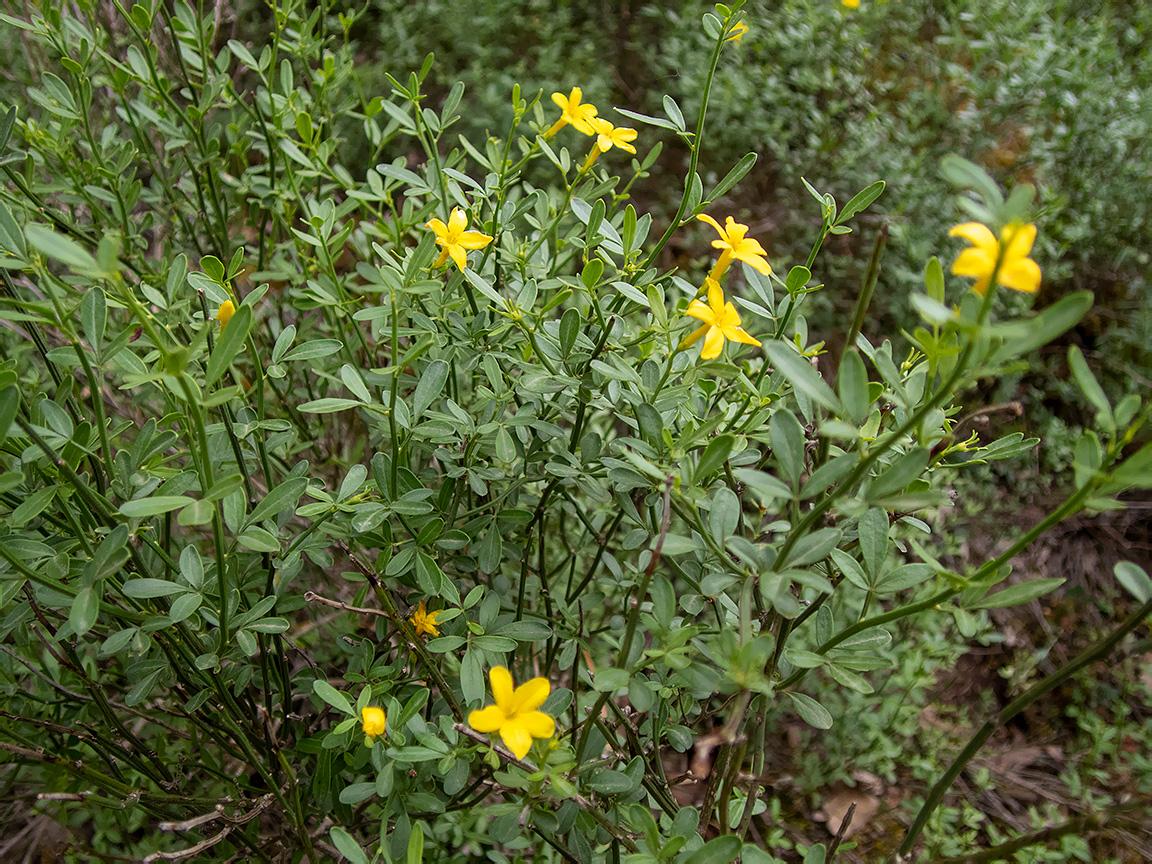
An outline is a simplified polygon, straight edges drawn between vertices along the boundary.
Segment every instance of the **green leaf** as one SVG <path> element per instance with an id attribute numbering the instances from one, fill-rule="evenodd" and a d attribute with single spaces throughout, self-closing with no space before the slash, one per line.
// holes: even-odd
<path id="1" fill-rule="evenodd" d="M 304 403 L 298 406 L 299 410 L 303 412 L 322 414 L 333 413 L 349 409 L 362 407 L 363 403 L 357 400 L 341 398 L 328 397 Z"/>
<path id="2" fill-rule="evenodd" d="M 793 489 L 797 488 L 804 470 L 805 436 L 803 428 L 796 416 L 785 408 L 774 412 L 770 421 L 770 439 L 772 450 L 781 473 L 786 477 Z"/>
<path id="3" fill-rule="evenodd" d="M 925 470 L 930 458 L 930 451 L 925 448 L 916 448 L 899 457 L 888 469 L 870 482 L 867 492 L 867 500 L 874 501 L 903 490 Z"/>
<path id="4" fill-rule="evenodd" d="M 147 517 L 162 514 L 195 502 L 193 498 L 182 495 L 157 496 L 124 502 L 119 509 L 120 514 L 130 517 Z"/>
<path id="5" fill-rule="evenodd" d="M 0 446 L 4 443 L 7 438 L 9 430 L 19 409 L 20 399 L 18 387 L 10 386 L 0 391 Z"/>
<path id="6" fill-rule="evenodd" d="M 686 859 L 685 864 L 729 864 L 739 856 L 742 848 L 742 841 L 736 835 L 726 835 L 712 839 Z"/>
<path id="7" fill-rule="evenodd" d="M 1003 197 L 997 185 L 985 171 L 974 163 L 954 154 L 949 154 L 942 159 L 942 172 L 945 178 L 956 186 L 973 189 L 982 197 L 990 208 L 996 207 L 1003 203 Z"/>
<path id="8" fill-rule="evenodd" d="M 563 313 L 559 327 L 559 339 L 562 356 L 567 357 L 575 344 L 579 332 L 581 317 L 579 312 L 575 307 L 570 307 Z M 585 272 L 591 269 L 586 267 Z"/>
<path id="9" fill-rule="evenodd" d="M 1079 291 L 1065 296 L 1033 317 L 1010 322 L 990 329 L 993 334 L 1006 340 L 989 362 L 995 364 L 1030 351 L 1055 339 L 1079 322 L 1092 306 L 1093 296 L 1090 291 Z"/>
<path id="10" fill-rule="evenodd" d="M 553 629 L 543 622 L 530 620 L 522 620 L 509 623 L 498 630 L 496 635 L 508 637 L 517 641 L 528 642 L 542 641 L 551 637 Z"/>
<path id="11" fill-rule="evenodd" d="M 927 262 L 925 270 L 925 283 L 927 295 L 933 300 L 939 303 L 943 303 L 946 295 L 943 271 L 939 259 L 934 256 Z"/>
<path id="12" fill-rule="evenodd" d="M 5 204 L 0 201 L 0 249 L 4 249 L 22 259 L 27 259 L 27 250 L 23 234 L 18 224 Z"/>
<path id="13" fill-rule="evenodd" d="M 354 839 L 345 829 L 338 827 L 333 827 L 330 831 L 329 837 L 333 844 L 342 856 L 353 864 L 369 864 L 369 858 Z"/>
<path id="14" fill-rule="evenodd" d="M 93 627 L 98 617 L 102 590 L 101 584 L 82 588 L 74 598 L 68 620 L 77 636 L 83 636 Z"/>
<path id="15" fill-rule="evenodd" d="M 631 777 L 623 772 L 611 770 L 604 770 L 589 779 L 585 785 L 590 790 L 604 794 L 614 795 L 625 794 L 633 791 L 635 784 Z"/>
<path id="16" fill-rule="evenodd" d="M 798 713 L 805 722 L 817 729 L 829 729 L 833 724 L 833 719 L 830 713 L 818 702 L 805 694 L 785 691 L 787 695 L 791 698 Z"/>
<path id="17" fill-rule="evenodd" d="M 81 320 L 85 334 L 95 350 L 99 354 L 104 338 L 106 325 L 106 299 L 103 290 L 97 285 L 93 285 L 88 289 L 81 303 Z"/>
<path id="18" fill-rule="evenodd" d="M 791 555 L 786 562 L 789 567 L 800 567 L 817 562 L 827 557 L 840 541 L 841 533 L 839 529 L 833 528 L 823 528 L 809 534 L 800 539 L 793 548 Z M 785 562 L 778 562 L 778 568 Z"/>
<path id="19" fill-rule="evenodd" d="M 878 507 L 865 512 L 858 521 L 858 535 L 866 573 L 873 581 L 884 562 L 887 552 L 889 536 L 889 520 L 886 512 Z"/>
<path id="20" fill-rule="evenodd" d="M 1120 561 L 1114 567 L 1114 574 L 1119 582 L 1127 590 L 1141 603 L 1146 603 L 1152 596 L 1152 578 L 1138 565 L 1130 561 Z"/>
<path id="21" fill-rule="evenodd" d="M 186 588 L 175 583 L 153 578 L 137 578 L 124 583 L 122 591 L 125 595 L 139 599 L 148 599 L 186 592 Z"/>
<path id="22" fill-rule="evenodd" d="M 1065 582 L 1063 577 L 1050 577 L 1020 582 L 1005 589 L 987 596 L 981 600 L 968 606 L 969 609 L 979 609 L 1002 608 L 1023 604 L 1046 594 Z"/>
<path id="23" fill-rule="evenodd" d="M 721 434 L 712 439 L 704 449 L 699 458 L 693 476 L 693 481 L 698 485 L 703 485 L 703 481 L 723 466 L 730 454 L 736 438 L 729 434 Z"/>
<path id="24" fill-rule="evenodd" d="M 819 374 L 810 364 L 807 358 L 802 357 L 790 344 L 778 339 L 764 343 L 764 350 L 779 373 L 798 391 L 837 414 L 842 410 L 837 397 Z"/>
<path id="25" fill-rule="evenodd" d="M 878 180 L 855 195 L 842 209 L 835 223 L 842 224 L 859 212 L 863 211 L 881 195 L 885 188 L 885 181 Z"/>
<path id="26" fill-rule="evenodd" d="M 413 400 L 413 421 L 418 421 L 424 413 L 439 396 L 443 389 L 449 375 L 449 365 L 446 361 L 438 359 L 430 362 L 425 368 L 417 384 Z"/>
<path id="27" fill-rule="evenodd" d="M 1068 348 L 1068 360 L 1070 368 L 1081 390 L 1089 402 L 1096 408 L 1103 425 L 1110 430 L 1115 428 L 1115 424 L 1111 405 L 1099 383 L 1084 359 L 1079 347 L 1073 345 Z"/>
<path id="28" fill-rule="evenodd" d="M 74 241 L 40 225 L 30 224 L 23 230 L 28 243 L 47 256 L 59 261 L 75 271 L 92 275 L 101 273 L 98 263 L 90 253 Z"/>
<path id="29" fill-rule="evenodd" d="M 251 307 L 241 304 L 223 329 L 207 362 L 205 372 L 205 388 L 209 387 L 219 379 L 243 346 L 253 324 L 253 313 Z"/>
<path id="30" fill-rule="evenodd" d="M 412 826 L 407 847 L 406 858 L 407 864 L 422 864 L 424 853 L 424 836 L 423 823 L 417 821 Z"/>
<path id="31" fill-rule="evenodd" d="M 757 153 L 749 152 L 742 157 L 739 161 L 718 184 L 715 188 L 711 190 L 705 200 L 710 203 L 723 195 L 744 177 L 750 171 L 757 161 Z"/>
<path id="32" fill-rule="evenodd" d="M 856 346 L 850 346 L 845 352 L 841 360 L 837 384 L 838 393 L 848 418 L 858 426 L 867 419 L 871 402 L 866 367 Z"/>
<path id="33" fill-rule="evenodd" d="M 306 342 L 296 347 L 283 356 L 282 362 L 312 359 L 331 355 L 340 351 L 343 346 L 341 341 L 333 339 L 319 339 Z"/>
<path id="34" fill-rule="evenodd" d="M 292 477 L 282 482 L 267 494 L 256 506 L 246 521 L 248 525 L 256 524 L 268 518 L 273 517 L 289 507 L 294 509 L 299 499 L 304 492 L 308 485 L 308 479 L 303 477 Z"/>
<path id="35" fill-rule="evenodd" d="M 350 702 L 346 696 L 327 682 L 321 679 L 315 679 L 313 685 L 313 692 L 325 702 L 343 713 L 354 716 L 355 713 Z"/>
<path id="36" fill-rule="evenodd" d="M 340 791 L 339 798 L 340 802 L 346 804 L 357 804 L 370 798 L 376 794 L 376 783 L 374 781 L 362 783 L 351 784 Z M 349 719 L 354 723 L 354 718 Z"/>

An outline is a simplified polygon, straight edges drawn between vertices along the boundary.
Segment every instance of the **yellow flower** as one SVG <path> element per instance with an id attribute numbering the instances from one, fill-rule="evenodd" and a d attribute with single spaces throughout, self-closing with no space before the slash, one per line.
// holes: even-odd
<path id="1" fill-rule="evenodd" d="M 362 728 L 366 736 L 372 738 L 385 734 L 386 720 L 385 712 L 381 708 L 373 706 L 367 706 L 362 709 Z"/>
<path id="2" fill-rule="evenodd" d="M 718 357 L 723 347 L 725 339 L 745 344 L 760 346 L 760 342 L 745 332 L 741 327 L 741 320 L 732 302 L 725 302 L 724 294 L 718 282 L 710 277 L 705 280 L 708 291 L 708 304 L 697 299 L 692 302 L 685 313 L 706 323 L 682 341 L 680 348 L 688 348 L 703 336 L 705 340 L 701 353 L 701 359 L 708 360 Z"/>
<path id="3" fill-rule="evenodd" d="M 481 733 L 499 732 L 504 743 L 518 759 L 522 759 L 530 750 L 533 738 L 551 738 L 556 730 L 553 718 L 537 709 L 544 703 L 550 693 L 550 684 L 546 678 L 537 677 L 515 688 L 508 669 L 495 665 L 490 671 L 490 683 L 495 704 L 470 713 L 468 721 L 471 727 Z"/>
<path id="4" fill-rule="evenodd" d="M 854 9 L 858 8 L 860 4 L 860 0 L 842 0 L 842 5 L 846 7 Z"/>
<path id="5" fill-rule="evenodd" d="M 454 208 L 446 225 L 440 220 L 435 218 L 426 223 L 426 227 L 434 231 L 437 244 L 443 247 L 440 255 L 432 267 L 437 268 L 442 266 L 450 256 L 460 269 L 464 270 L 467 266 L 466 250 L 476 250 L 484 248 L 492 241 L 492 237 L 476 231 L 467 231 L 467 215 L 459 208 Z"/>
<path id="6" fill-rule="evenodd" d="M 696 218 L 711 225 L 720 234 L 720 239 L 712 241 L 712 246 L 723 251 L 711 274 L 711 279 L 718 280 L 728 267 L 733 258 L 747 263 L 764 275 L 771 275 L 771 268 L 766 259 L 766 252 L 758 241 L 744 238 L 749 226 L 734 221 L 732 217 L 727 217 L 725 226 L 721 227 L 712 217 L 706 214 L 701 214 Z"/>
<path id="7" fill-rule="evenodd" d="M 589 103 L 582 103 L 582 90 L 578 87 L 574 87 L 567 98 L 560 92 L 552 94 L 552 100 L 562 109 L 562 115 L 544 135 L 545 139 L 550 138 L 566 125 L 570 124 L 578 131 L 586 135 L 596 134 L 589 122 L 598 114 L 595 106 Z"/>
<path id="8" fill-rule="evenodd" d="M 1037 292 L 1041 281 L 1041 269 L 1029 256 L 1037 233 L 1035 225 L 1014 223 L 1003 227 L 999 242 L 989 228 L 979 222 L 968 222 L 953 227 L 948 235 L 961 237 L 974 244 L 959 254 L 950 271 L 955 275 L 977 278 L 973 289 L 982 296 L 986 293 L 999 257 L 1001 258 L 996 282 L 1011 289 L 1027 293 Z"/>
<path id="9" fill-rule="evenodd" d="M 439 611 L 427 612 L 424 601 L 420 601 L 417 609 L 411 614 L 410 621 L 414 629 L 417 636 L 427 634 L 433 636 L 439 636 L 440 634 L 437 628 L 437 617 L 440 613 Z"/>
<path id="10" fill-rule="evenodd" d="M 597 149 L 602 152 L 606 152 L 614 146 L 633 154 L 637 153 L 635 147 L 629 143 L 637 138 L 636 130 L 625 127 L 615 127 L 608 121 L 601 118 L 592 118 L 591 125 L 597 135 Z"/>
<path id="11" fill-rule="evenodd" d="M 739 42 L 749 29 L 747 24 L 742 21 L 740 21 L 734 25 L 725 41 Z"/>
<path id="12" fill-rule="evenodd" d="M 220 306 L 215 318 L 221 322 L 222 327 L 227 325 L 228 321 L 232 318 L 235 312 L 236 308 L 234 304 L 231 300 L 225 300 Z"/>

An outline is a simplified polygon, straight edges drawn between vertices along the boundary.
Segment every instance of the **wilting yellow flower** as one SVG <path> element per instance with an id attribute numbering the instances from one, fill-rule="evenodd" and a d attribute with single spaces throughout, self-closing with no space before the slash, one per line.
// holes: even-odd
<path id="1" fill-rule="evenodd" d="M 1002 256 L 996 282 L 1011 289 L 1027 293 L 1037 292 L 1041 281 L 1041 268 L 1028 257 L 1038 232 L 1034 224 L 1009 224 L 1002 229 L 999 242 L 988 227 L 978 222 L 968 222 L 953 227 L 948 235 L 961 237 L 974 244 L 959 254 L 950 271 L 955 275 L 976 278 L 973 289 L 982 296 L 986 293 L 998 259 Z"/>
<path id="2" fill-rule="evenodd" d="M 490 683 L 495 704 L 470 713 L 468 721 L 471 727 L 481 733 L 499 733 L 504 743 L 518 759 L 522 759 L 530 750 L 533 738 L 543 739 L 552 737 L 555 731 L 555 724 L 553 718 L 537 709 L 546 701 L 550 691 L 550 683 L 544 677 L 537 677 L 515 688 L 508 669 L 495 665 L 490 671 Z"/>
<path id="3" fill-rule="evenodd" d="M 441 267 L 450 256 L 460 269 L 464 270 L 467 266 L 466 250 L 476 250 L 484 248 L 492 241 L 492 237 L 476 231 L 467 231 L 467 215 L 459 208 L 454 208 L 446 225 L 440 220 L 435 218 L 426 223 L 426 227 L 434 231 L 437 244 L 443 247 L 440 255 L 434 263 L 434 267 Z"/>
<path id="4" fill-rule="evenodd" d="M 578 131 L 586 135 L 596 134 L 589 122 L 598 114 L 595 106 L 589 103 L 582 103 L 582 90 L 578 87 L 574 87 L 568 98 L 559 92 L 552 94 L 552 100 L 562 109 L 562 115 L 545 134 L 544 138 L 550 138 L 566 125 L 570 124 Z"/>
<path id="5" fill-rule="evenodd" d="M 725 41 L 739 42 L 749 29 L 747 24 L 743 20 L 734 25 Z"/>
<path id="6" fill-rule="evenodd" d="M 766 259 L 766 252 L 758 241 L 744 238 L 749 226 L 734 221 L 731 216 L 727 217 L 725 226 L 721 227 L 712 217 L 706 214 L 701 214 L 696 218 L 711 225 L 720 234 L 720 239 L 712 241 L 712 246 L 723 251 L 711 274 L 711 278 L 718 280 L 728 267 L 733 258 L 748 263 L 764 275 L 771 275 L 771 268 Z"/>
<path id="7" fill-rule="evenodd" d="M 701 359 L 709 360 L 718 357 L 726 339 L 745 344 L 760 346 L 760 342 L 745 332 L 741 327 L 741 320 L 733 304 L 725 301 L 723 291 L 717 281 L 710 277 L 705 280 L 708 291 L 708 304 L 695 298 L 686 311 L 687 315 L 698 319 L 706 323 L 681 341 L 680 348 L 688 348 L 703 336 L 705 340 L 701 353 Z"/>
<path id="8" fill-rule="evenodd" d="M 437 627 L 437 617 L 440 613 L 439 611 L 427 612 L 424 601 L 420 601 L 417 609 L 410 615 L 410 622 L 414 629 L 417 636 L 424 635 L 439 636 L 440 633 Z"/>
<path id="9" fill-rule="evenodd" d="M 374 706 L 367 706 L 362 709 L 362 728 L 364 732 L 368 737 L 372 738 L 385 734 L 386 720 L 385 712 L 381 708 Z"/>
<path id="10" fill-rule="evenodd" d="M 629 143 L 637 138 L 636 130 L 625 127 L 615 127 L 608 121 L 601 118 L 592 118 L 591 125 L 597 135 L 597 149 L 602 152 L 606 152 L 614 146 L 633 154 L 637 153 L 635 147 Z"/>
<path id="11" fill-rule="evenodd" d="M 227 325 L 228 321 L 232 318 L 236 310 L 234 303 L 230 300 L 225 300 L 220 306 L 215 318 L 221 322 L 222 327 Z"/>

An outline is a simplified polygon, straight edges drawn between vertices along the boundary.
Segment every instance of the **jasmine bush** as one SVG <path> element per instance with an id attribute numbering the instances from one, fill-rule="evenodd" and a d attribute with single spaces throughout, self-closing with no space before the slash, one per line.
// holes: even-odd
<path id="1" fill-rule="evenodd" d="M 993 375 L 1074 326 L 1092 305 L 1087 292 L 1070 293 L 1035 314 L 1003 296 L 1041 288 L 1027 184 L 1005 195 L 979 166 L 954 156 L 944 161 L 966 250 L 936 239 L 957 280 L 934 258 L 899 286 L 922 320 L 909 334 L 885 333 L 869 315 L 888 234 L 859 220 L 886 190 L 876 177 L 846 201 L 816 189 L 804 263 L 785 268 L 719 203 L 757 164 L 752 152 L 706 178 L 712 84 L 739 45 L 741 6 L 717 6 L 697 23 L 710 50 L 694 111 L 666 96 L 657 115 L 589 100 L 569 81 L 549 100 L 527 82 L 511 87 L 510 122 L 497 136 L 457 136 L 468 93 L 457 83 L 435 111 L 426 103 L 435 63 L 367 88 L 346 35 L 355 22 L 298 4 L 276 5 L 266 41 L 227 39 L 213 15 L 147 2 L 109 12 L 86 4 L 3 20 L 26 40 L 40 78 L 0 121 L 0 269 L 4 357 L 0 370 L 0 618 L 4 781 L 72 820 L 66 854 L 169 860 L 495 860 L 770 861 L 766 766 L 777 730 L 795 717 L 816 731 L 849 729 L 873 692 L 872 675 L 900 661 L 893 628 L 946 615 L 971 636 L 983 610 L 1025 603 L 1058 587 L 1061 578 L 1011 579 L 1011 559 L 1060 520 L 1147 483 L 1152 449 L 1129 447 L 1148 410 L 1134 394 L 1112 403 L 1077 350 L 1067 359 L 1096 423 L 1075 444 L 1073 491 L 994 558 L 957 573 L 931 551 L 951 478 L 969 467 L 1030 452 L 1036 440 L 958 435 L 955 400 L 978 377 Z M 1152 610 L 1152 582 L 1132 563 L 1115 574 L 1140 605 L 1082 654 L 990 717 L 904 813 L 901 857 L 932 854 L 920 840 L 952 782 L 992 733 L 1046 693 L 1115 650 Z M 824 246 L 857 231 L 872 250 L 844 348 L 831 357 L 806 315 L 821 290 Z M 659 221 L 630 202 L 630 191 L 662 163 L 650 129 L 665 129 L 688 155 L 674 213 Z M 663 250 L 699 222 L 715 236 L 707 276 L 664 266 Z M 839 840 L 804 851 L 806 863 L 831 859 Z"/>

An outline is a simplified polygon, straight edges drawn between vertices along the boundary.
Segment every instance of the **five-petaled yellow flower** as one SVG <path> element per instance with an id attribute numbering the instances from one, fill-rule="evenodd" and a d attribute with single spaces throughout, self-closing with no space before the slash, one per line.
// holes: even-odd
<path id="1" fill-rule="evenodd" d="M 705 280 L 708 291 L 708 304 L 695 298 L 686 311 L 687 315 L 706 322 L 682 341 L 680 348 L 688 348 L 703 336 L 705 340 L 701 353 L 701 359 L 708 360 L 718 357 L 726 339 L 745 344 L 760 346 L 760 342 L 745 332 L 741 327 L 741 320 L 733 304 L 725 301 L 723 290 L 715 279 L 709 277 Z"/>
<path id="2" fill-rule="evenodd" d="M 550 693 L 550 683 L 543 677 L 535 678 L 515 688 L 512 677 L 506 667 L 494 666 L 490 671 L 490 683 L 495 704 L 470 713 L 468 721 L 471 727 L 481 733 L 499 733 L 504 743 L 518 759 L 522 759 L 530 750 L 533 738 L 543 739 L 552 737 L 555 731 L 554 718 L 538 710 Z"/>
<path id="3" fill-rule="evenodd" d="M 370 738 L 373 738 L 385 734 L 386 720 L 385 712 L 381 708 L 374 706 L 365 706 L 361 712 L 363 733 Z"/>
<path id="4" fill-rule="evenodd" d="M 574 87 L 568 98 L 559 92 L 552 94 L 552 100 L 562 109 L 562 115 L 545 134 L 544 138 L 550 138 L 566 125 L 570 124 L 578 131 L 586 135 L 596 134 L 590 122 L 597 114 L 597 110 L 595 106 L 589 103 L 582 103 L 582 90 L 578 87 Z"/>
<path id="5" fill-rule="evenodd" d="M 417 636 L 424 635 L 439 636 L 440 633 L 437 627 L 437 617 L 440 613 L 439 611 L 427 612 L 424 600 L 419 602 L 418 607 L 410 616 L 410 621 Z"/>
<path id="6" fill-rule="evenodd" d="M 739 42 L 749 29 L 748 25 L 743 21 L 739 21 L 734 25 L 725 41 Z"/>
<path id="7" fill-rule="evenodd" d="M 999 242 L 988 227 L 978 222 L 968 222 L 953 227 L 948 235 L 961 237 L 974 244 L 960 253 L 952 267 L 952 274 L 976 278 L 973 289 L 982 296 L 987 292 L 998 257 L 1002 256 L 997 274 L 997 282 L 1011 289 L 1027 293 L 1037 292 L 1041 281 L 1041 268 L 1028 257 L 1036 237 L 1037 230 L 1034 224 L 1009 224 L 1002 229 Z"/>
<path id="8" fill-rule="evenodd" d="M 235 304 L 230 300 L 225 300 L 220 306 L 215 318 L 221 322 L 222 327 L 226 326 L 235 313 L 236 309 Z"/>
<path id="9" fill-rule="evenodd" d="M 606 152 L 615 146 L 635 155 L 636 149 L 630 142 L 636 139 L 638 133 L 633 129 L 625 127 L 615 127 L 608 121 L 601 118 L 592 118 L 591 125 L 597 135 L 596 148 L 602 152 Z"/>
<path id="10" fill-rule="evenodd" d="M 744 238 L 749 226 L 734 221 L 731 216 L 727 217 L 725 226 L 721 227 L 712 217 L 706 214 L 701 214 L 696 218 L 711 225 L 720 234 L 720 239 L 712 241 L 712 246 L 723 251 L 711 274 L 711 279 L 718 280 L 727 269 L 733 258 L 747 263 L 764 275 L 771 275 L 771 268 L 766 259 L 766 252 L 758 241 Z"/>
<path id="11" fill-rule="evenodd" d="M 492 237 L 476 231 L 467 231 L 467 217 L 464 211 L 459 208 L 454 208 L 446 225 L 439 219 L 433 218 L 425 226 L 435 232 L 437 244 L 443 247 L 440 255 L 433 266 L 435 268 L 441 267 L 450 256 L 460 269 L 464 270 L 467 266 L 466 250 L 476 250 L 484 248 L 492 241 Z"/>

